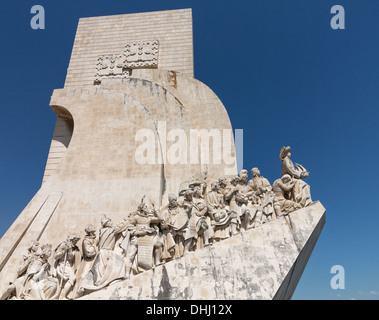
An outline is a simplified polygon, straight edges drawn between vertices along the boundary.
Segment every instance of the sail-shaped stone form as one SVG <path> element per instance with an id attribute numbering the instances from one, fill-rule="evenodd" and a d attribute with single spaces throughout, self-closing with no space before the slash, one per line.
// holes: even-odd
<path id="1" fill-rule="evenodd" d="M 237 176 L 236 156 L 232 126 L 227 112 L 221 101 L 209 87 L 194 77 L 191 9 L 185 9 L 80 19 L 64 88 L 53 90 L 49 107 L 58 115 L 41 187 L 0 241 L 0 298 L 37 299 L 110 299 L 114 298 L 137 299 L 290 299 L 325 221 L 324 209 L 319 202 L 307 203 L 306 207 L 290 213 L 280 211 L 281 204 L 271 186 L 253 191 L 242 178 Z M 172 205 L 172 193 L 178 198 L 179 205 Z M 180 210 L 181 218 L 173 218 Z M 115 279 L 123 281 L 112 285 Z"/>

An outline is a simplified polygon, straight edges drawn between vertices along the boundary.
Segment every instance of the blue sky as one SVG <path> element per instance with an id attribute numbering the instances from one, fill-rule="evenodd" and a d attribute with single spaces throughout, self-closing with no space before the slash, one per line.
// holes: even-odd
<path id="1" fill-rule="evenodd" d="M 249 170 L 256 165 L 271 183 L 280 176 L 281 164 L 278 157 L 282 145 L 291 145 L 293 160 L 304 165 L 311 172 L 306 181 L 311 185 L 312 199 L 321 201 L 327 211 L 326 224 L 295 292 L 293 299 L 379 299 L 379 232 L 379 218 L 377 206 L 379 177 L 377 168 L 379 128 L 379 2 L 375 0 L 354 1 L 340 0 L 326 1 L 308 0 L 162 1 L 96 0 L 34 1 L 2 0 L 0 14 L 0 57 L 2 62 L 0 76 L 0 135 L 0 237 L 4 234 L 40 187 L 55 122 L 55 115 L 49 106 L 50 97 L 54 89 L 63 87 L 78 21 L 82 17 L 187 8 L 193 8 L 195 77 L 209 86 L 219 97 L 226 107 L 234 129 L 244 129 L 244 167 Z M 45 7 L 46 30 L 32 30 L 30 9 L 35 3 Z M 331 7 L 338 4 L 345 8 L 345 30 L 333 30 L 330 25 Z M 333 290 L 330 285 L 332 265 L 342 265 L 345 270 L 345 290 Z"/>

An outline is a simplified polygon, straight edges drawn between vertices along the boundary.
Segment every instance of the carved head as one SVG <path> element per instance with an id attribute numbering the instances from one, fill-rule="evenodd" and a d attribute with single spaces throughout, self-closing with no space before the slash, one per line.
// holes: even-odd
<path id="1" fill-rule="evenodd" d="M 236 186 L 238 183 L 240 179 L 239 176 L 233 176 L 230 180 L 231 184 L 234 186 Z"/>
<path id="2" fill-rule="evenodd" d="M 227 185 L 227 181 L 226 177 L 223 176 L 219 178 L 218 183 L 220 187 L 225 187 Z"/>
<path id="3" fill-rule="evenodd" d="M 85 228 L 86 235 L 87 233 L 88 235 L 95 232 L 96 230 L 95 226 L 91 225 L 93 224 L 88 224 Z"/>
<path id="4" fill-rule="evenodd" d="M 33 240 L 33 242 L 32 240 L 28 249 L 28 251 L 33 252 L 37 252 L 37 251 L 39 247 L 39 242 L 35 240 Z"/>
<path id="5" fill-rule="evenodd" d="M 286 146 L 283 146 L 280 151 L 279 158 L 281 161 L 285 159 L 287 156 L 290 157 L 291 157 L 291 153 L 290 152 L 291 148 L 290 146 L 284 147 Z"/>
<path id="6" fill-rule="evenodd" d="M 184 194 L 184 198 L 188 201 L 191 201 L 192 200 L 193 192 L 191 189 L 187 189 Z"/>
<path id="7" fill-rule="evenodd" d="M 286 174 L 281 177 L 283 178 L 281 178 L 284 183 L 287 183 L 291 181 L 292 180 L 290 175 L 288 174 Z"/>
<path id="8" fill-rule="evenodd" d="M 194 187 L 193 192 L 193 196 L 197 197 L 201 197 L 202 196 L 201 189 L 199 186 L 195 186 L 197 187 Z"/>
<path id="9" fill-rule="evenodd" d="M 239 178 L 239 182 L 242 183 L 246 183 L 248 179 L 248 171 L 244 169 L 240 171 Z"/>
<path id="10" fill-rule="evenodd" d="M 218 181 L 213 181 L 211 184 L 211 190 L 217 192 L 218 186 Z"/>
<path id="11" fill-rule="evenodd" d="M 251 169 L 251 173 L 253 177 L 259 177 L 260 175 L 260 170 L 256 167 L 255 167 Z"/>
<path id="12" fill-rule="evenodd" d="M 76 244 L 80 239 L 80 235 L 76 233 L 72 235 L 71 235 L 69 239 L 72 244 Z"/>
<path id="13" fill-rule="evenodd" d="M 198 209 L 202 211 L 203 210 L 205 209 L 205 204 L 202 202 L 200 201 L 196 203 Z"/>
<path id="14" fill-rule="evenodd" d="M 107 215 L 104 215 L 101 220 L 101 224 L 103 228 L 104 227 L 111 222 L 111 219 L 107 217 L 105 216 Z"/>
<path id="15" fill-rule="evenodd" d="M 51 256 L 52 252 L 52 245 L 50 244 L 46 244 L 41 247 L 42 252 L 40 256 L 42 259 L 47 260 Z"/>
<path id="16" fill-rule="evenodd" d="M 171 193 L 168 196 L 168 200 L 170 205 L 172 206 L 176 206 L 177 204 L 177 198 L 175 194 Z"/>

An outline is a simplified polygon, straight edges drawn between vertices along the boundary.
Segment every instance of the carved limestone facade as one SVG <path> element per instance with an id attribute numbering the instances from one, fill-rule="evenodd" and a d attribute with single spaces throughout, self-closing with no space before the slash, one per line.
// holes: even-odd
<path id="1" fill-rule="evenodd" d="M 53 91 L 49 105 L 57 118 L 41 187 L 0 240 L 0 298 L 26 300 L 84 299 L 92 297 L 109 300 L 122 291 L 126 299 L 148 298 L 165 299 L 264 298 L 278 296 L 289 297 L 295 288 L 294 280 L 305 265 L 296 258 L 302 254 L 300 261 L 306 261 L 324 222 L 323 206 L 311 200 L 309 185 L 303 181 L 309 173 L 300 165 L 292 163 L 289 147 L 283 147 L 280 153 L 283 174 L 272 185 L 257 169 L 237 171 L 236 151 L 232 125 L 226 109 L 215 93 L 205 84 L 194 77 L 192 9 L 182 9 L 80 19 L 64 87 Z M 282 285 L 291 289 L 279 289 Z"/>
<path id="2" fill-rule="evenodd" d="M 2 299 L 73 299 L 80 298 L 92 292 L 100 290 L 117 280 L 128 279 L 157 266 L 180 258 L 189 253 L 219 242 L 287 215 L 292 212 L 310 205 L 313 201 L 306 201 L 295 192 L 296 181 L 284 169 L 282 177 L 276 180 L 272 187 L 267 179 L 261 176 L 258 168 L 252 168 L 252 178 L 248 181 L 248 170 L 242 170 L 238 176 L 222 177 L 209 183 L 206 172 L 189 179 L 190 183 L 180 184 L 188 186 L 168 195 L 168 205 L 157 210 L 153 202 L 150 210 L 143 197 L 135 211 L 125 213 L 125 219 L 115 225 L 105 214 L 100 222 L 98 236 L 94 235 L 96 228 L 92 225 L 87 225 L 81 246 L 77 245 L 81 237 L 78 233 L 71 235 L 56 248 L 53 254 L 45 252 L 52 246 L 47 244 L 39 251 L 39 242 L 33 241 L 18 270 L 18 276 L 2 295 Z M 298 173 L 298 177 L 304 178 L 305 174 Z M 282 149 L 280 159 L 284 159 Z M 43 272 L 44 276 L 35 276 Z M 308 192 L 307 199 L 311 199 Z M 38 260 L 38 265 L 33 268 Z"/>

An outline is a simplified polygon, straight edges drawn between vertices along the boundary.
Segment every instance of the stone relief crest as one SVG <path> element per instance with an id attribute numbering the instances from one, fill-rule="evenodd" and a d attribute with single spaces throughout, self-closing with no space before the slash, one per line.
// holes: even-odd
<path id="1" fill-rule="evenodd" d="M 158 56 L 159 44 L 158 40 L 148 40 L 146 41 L 137 41 L 131 42 L 126 44 L 125 51 L 125 68 L 131 68 L 129 69 L 138 68 L 158 68 Z"/>
<path id="2" fill-rule="evenodd" d="M 101 82 L 101 79 L 105 77 L 110 78 L 119 78 L 124 77 L 128 75 L 128 70 L 124 69 L 124 64 L 125 56 L 122 54 L 107 54 L 98 56 L 96 71 L 97 69 L 95 82 Z"/>
<path id="3" fill-rule="evenodd" d="M 126 44 L 124 53 L 109 54 L 99 55 L 97 59 L 95 83 L 101 83 L 102 78 L 124 78 L 130 75 L 132 69 L 145 68 L 158 68 L 158 62 L 159 40 L 146 40 L 144 41 L 134 41 Z"/>

